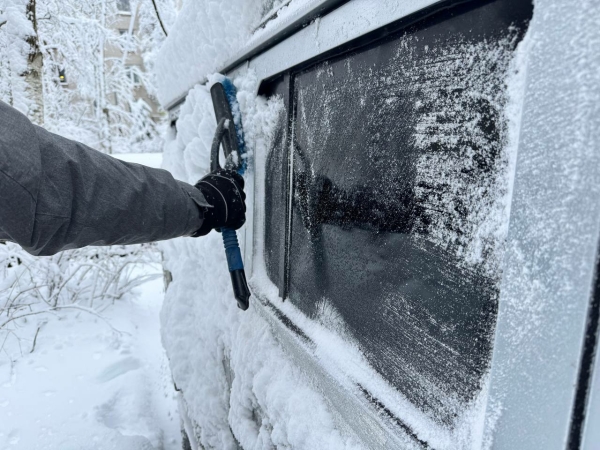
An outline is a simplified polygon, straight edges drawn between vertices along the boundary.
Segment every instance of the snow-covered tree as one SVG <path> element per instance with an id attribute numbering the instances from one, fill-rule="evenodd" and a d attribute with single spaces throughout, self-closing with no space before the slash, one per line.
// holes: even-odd
<path id="1" fill-rule="evenodd" d="M 150 72 L 130 63 L 131 55 L 140 55 L 148 68 L 152 68 L 156 49 L 164 38 L 164 29 L 173 21 L 175 14 L 175 2 L 171 0 L 138 1 L 110 0 L 0 0 L 0 99 L 8 102 L 51 131 L 76 139 L 105 152 L 160 151 L 160 122 L 149 104 L 137 95 L 144 88 L 150 95 L 154 94 L 154 80 Z M 113 24 L 129 17 L 129 28 L 126 33 L 120 33 Z M 131 15 L 124 15 L 118 10 L 126 5 Z"/>
<path id="2" fill-rule="evenodd" d="M 7 102 L 50 131 L 80 141 L 104 152 L 157 150 L 160 146 L 160 122 L 156 123 L 151 106 L 135 94 L 142 84 L 151 96 L 155 93 L 153 75 L 129 63 L 130 54 L 141 54 L 147 67 L 152 67 L 155 50 L 164 38 L 164 31 L 173 21 L 175 14 L 174 2 L 170 0 L 141 1 L 129 0 L 0 0 L 0 100 Z M 100 309 L 110 304 L 143 280 L 133 269 L 137 263 L 158 262 L 160 257 L 154 245 L 99 247 L 68 251 L 52 257 L 32 257 L 15 244 L 0 242 L 0 348 L 10 339 L 35 341 L 35 336 L 23 336 L 23 323 L 33 320 L 45 320 L 64 311 L 98 314 Z M 122 34 L 113 26 L 116 20 L 130 17 L 119 15 L 119 9 L 125 3 L 131 7 L 129 30 Z M 163 22 L 161 27 L 156 14 L 158 10 Z M 133 34 L 135 22 L 139 31 Z"/>
<path id="3" fill-rule="evenodd" d="M 0 98 L 26 114 L 34 121 L 38 123 L 43 123 L 43 97 L 41 79 L 41 70 L 43 63 L 43 58 L 38 44 L 39 42 L 36 29 L 37 23 L 35 15 L 35 0 L 0 0 Z"/>
<path id="4" fill-rule="evenodd" d="M 38 328 L 51 317 L 72 311 L 101 317 L 102 311 L 120 299 L 134 288 L 157 275 L 141 275 L 136 270 L 141 264 L 158 263 L 158 252 L 152 244 L 131 246 L 93 247 L 63 252 L 53 256 L 40 258 L 32 256 L 22 251 L 17 244 L 0 242 L 0 353 L 6 343 L 17 342 L 27 342 L 32 350 L 35 337 L 19 332 L 29 328 L 30 321 L 36 321 Z M 12 359 L 20 355 L 9 355 Z"/>
<path id="5" fill-rule="evenodd" d="M 143 86 L 151 93 L 153 89 L 152 79 L 147 73 L 128 63 L 129 55 L 142 53 L 161 43 L 155 40 L 163 37 L 154 31 L 160 27 L 155 17 L 154 26 L 146 27 L 149 10 L 153 6 L 148 2 L 128 2 L 131 9 L 128 32 L 121 34 L 112 26 L 119 17 L 119 3 L 113 0 L 91 1 L 70 1 L 38 0 L 39 13 L 45 18 L 40 23 L 40 32 L 48 62 L 45 67 L 46 92 L 48 96 L 47 126 L 54 131 L 68 134 L 106 152 L 139 151 L 158 150 L 160 145 L 158 125 L 152 116 L 152 107 L 136 96 L 136 91 Z M 133 31 L 136 20 L 144 25 L 141 32 L 134 35 Z M 59 73 L 65 77 L 60 81 Z"/>

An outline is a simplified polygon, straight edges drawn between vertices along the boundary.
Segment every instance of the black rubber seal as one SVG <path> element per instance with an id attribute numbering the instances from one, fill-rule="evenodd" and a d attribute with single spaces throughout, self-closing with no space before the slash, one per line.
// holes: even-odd
<path id="1" fill-rule="evenodd" d="M 588 401 L 593 372 L 594 362 L 598 348 L 598 342 L 600 315 L 600 248 L 597 255 L 596 267 L 590 305 L 588 312 L 583 349 L 576 389 L 567 448 L 570 450 L 579 450 L 581 446 L 586 415 L 586 408 Z"/>

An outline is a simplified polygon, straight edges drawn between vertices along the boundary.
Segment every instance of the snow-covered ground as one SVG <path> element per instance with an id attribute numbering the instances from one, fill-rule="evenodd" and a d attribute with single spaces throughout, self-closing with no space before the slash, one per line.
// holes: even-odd
<path id="1" fill-rule="evenodd" d="M 181 448 L 178 416 L 174 390 L 166 357 L 161 344 L 159 330 L 159 315 L 164 295 L 162 278 L 158 277 L 139 287 L 135 292 L 106 309 L 100 318 L 90 314 L 73 312 L 53 317 L 41 328 L 33 351 L 31 342 L 22 343 L 23 357 L 12 363 L 0 356 L 0 450 L 22 449 L 89 450 L 117 449 L 126 450 L 168 450 Z M 147 266 L 139 269 L 160 275 L 160 267 Z"/>

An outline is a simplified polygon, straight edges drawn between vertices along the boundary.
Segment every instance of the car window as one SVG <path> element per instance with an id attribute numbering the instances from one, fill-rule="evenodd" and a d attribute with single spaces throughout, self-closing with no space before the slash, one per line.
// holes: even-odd
<path id="1" fill-rule="evenodd" d="M 286 115 L 291 118 L 291 137 L 284 119 L 267 162 L 266 255 L 270 277 L 293 304 L 310 317 L 337 332 L 361 350 L 373 368 L 401 393 L 443 422 L 452 423 L 460 409 L 474 398 L 481 388 L 490 361 L 498 301 L 502 234 L 507 219 L 506 198 L 509 187 L 508 121 L 505 112 L 509 99 L 506 85 L 515 48 L 521 40 L 532 11 L 531 3 L 508 0 L 461 6 L 423 20 L 383 40 L 291 73 L 289 82 L 278 84 L 284 96 L 292 92 Z M 288 188 L 293 190 L 288 244 L 286 238 Z M 287 155 L 292 152 L 292 186 L 286 186 Z"/>

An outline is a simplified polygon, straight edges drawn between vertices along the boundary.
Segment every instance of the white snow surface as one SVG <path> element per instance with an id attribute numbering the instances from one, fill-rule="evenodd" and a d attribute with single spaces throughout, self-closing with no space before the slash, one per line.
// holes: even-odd
<path id="1" fill-rule="evenodd" d="M 172 29 L 171 34 L 162 47 L 156 65 L 159 102 L 166 104 L 183 94 L 197 83 L 205 80 L 206 75 L 219 70 L 221 65 L 250 37 L 254 25 L 258 25 L 260 18 L 260 2 L 253 0 L 231 0 L 224 2 L 220 0 L 186 1 Z"/>
<path id="2" fill-rule="evenodd" d="M 28 339 L 21 341 L 21 350 L 13 345 L 0 358 L 0 449 L 49 450 L 177 450 L 181 448 L 176 398 L 165 353 L 162 349 L 159 332 L 159 313 L 163 296 L 163 281 L 158 278 L 138 288 L 138 295 L 122 299 L 101 313 L 103 318 L 84 313 L 62 313 L 49 317 L 40 329 L 34 350 L 31 354 L 32 342 Z M 23 336 L 33 336 L 38 322 L 31 320 L 20 325 Z M 5 357 L 16 353 L 24 355 L 17 359 Z M 156 273 L 160 268 L 150 266 L 149 271 Z"/>

